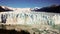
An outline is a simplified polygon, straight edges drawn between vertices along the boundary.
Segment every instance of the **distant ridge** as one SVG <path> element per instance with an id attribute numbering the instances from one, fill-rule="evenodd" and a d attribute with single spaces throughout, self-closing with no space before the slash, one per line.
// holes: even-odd
<path id="1" fill-rule="evenodd" d="M 39 12 L 44 12 L 55 13 L 60 13 L 60 5 L 52 5 L 50 6 L 39 8 L 40 7 L 36 8 L 32 9 L 34 8 L 15 8 L 4 6 L 0 6 L 0 12 L 11 11 L 20 11 L 31 12 L 31 11 L 34 12 L 32 11 Z"/>
<path id="2" fill-rule="evenodd" d="M 0 6 L 0 12 L 9 11 L 14 11 L 8 7 L 4 6 Z"/>
<path id="3" fill-rule="evenodd" d="M 31 8 L 15 8 L 4 6 L 0 6 L 0 12 L 4 12 L 13 11 L 27 11 L 25 12 L 31 11 Z"/>
<path id="4" fill-rule="evenodd" d="M 51 6 L 45 7 L 38 9 L 38 7 L 36 11 L 35 9 L 32 11 L 41 12 L 47 12 L 56 13 L 60 13 L 60 5 L 53 5 Z"/>

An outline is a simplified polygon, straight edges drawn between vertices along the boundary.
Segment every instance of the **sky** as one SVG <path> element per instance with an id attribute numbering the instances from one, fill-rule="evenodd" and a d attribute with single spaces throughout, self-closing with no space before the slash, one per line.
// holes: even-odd
<path id="1" fill-rule="evenodd" d="M 57 4 L 55 5 L 60 5 L 60 0 L 0 0 L 0 6 L 7 6 L 17 8 L 30 8 L 39 7 L 43 7 L 52 5 Z"/>

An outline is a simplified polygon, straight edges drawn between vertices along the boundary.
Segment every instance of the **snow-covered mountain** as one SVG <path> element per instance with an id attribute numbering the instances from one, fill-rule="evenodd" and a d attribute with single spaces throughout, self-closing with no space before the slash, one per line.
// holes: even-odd
<path id="1" fill-rule="evenodd" d="M 26 12 L 29 11 L 30 13 L 31 9 L 32 8 L 15 8 L 4 6 L 0 6 L 0 12 L 4 12 L 7 11 L 5 12 L 12 11 L 22 12 Z"/>
<path id="2" fill-rule="evenodd" d="M 13 8 L 5 6 L 0 6 L 0 12 L 5 11 L 13 11 Z"/>

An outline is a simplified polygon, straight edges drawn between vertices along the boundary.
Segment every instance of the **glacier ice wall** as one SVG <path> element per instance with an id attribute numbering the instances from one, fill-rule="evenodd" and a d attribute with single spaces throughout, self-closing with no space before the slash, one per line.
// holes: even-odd
<path id="1" fill-rule="evenodd" d="M 13 12 L 1 12 L 0 15 L 0 23 L 11 24 L 16 24 L 29 25 L 34 25 L 34 24 L 38 25 L 43 24 L 44 26 L 44 24 L 48 25 L 59 24 L 60 24 L 60 18 L 59 14 L 51 13 L 39 12 L 25 12 L 27 13 L 23 12 L 17 12 L 19 13 Z"/>

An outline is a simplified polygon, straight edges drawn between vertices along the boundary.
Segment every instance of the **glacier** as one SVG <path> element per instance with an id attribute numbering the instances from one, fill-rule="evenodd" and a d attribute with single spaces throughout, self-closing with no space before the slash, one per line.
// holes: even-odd
<path id="1" fill-rule="evenodd" d="M 58 14 L 52 13 L 40 12 L 16 12 L 18 13 L 14 12 L 1 12 L 0 15 L 0 23 L 9 24 L 16 24 L 29 25 L 35 25 L 33 24 L 38 25 L 42 24 L 45 25 L 43 24 L 47 25 L 60 24 L 60 15 Z"/>

